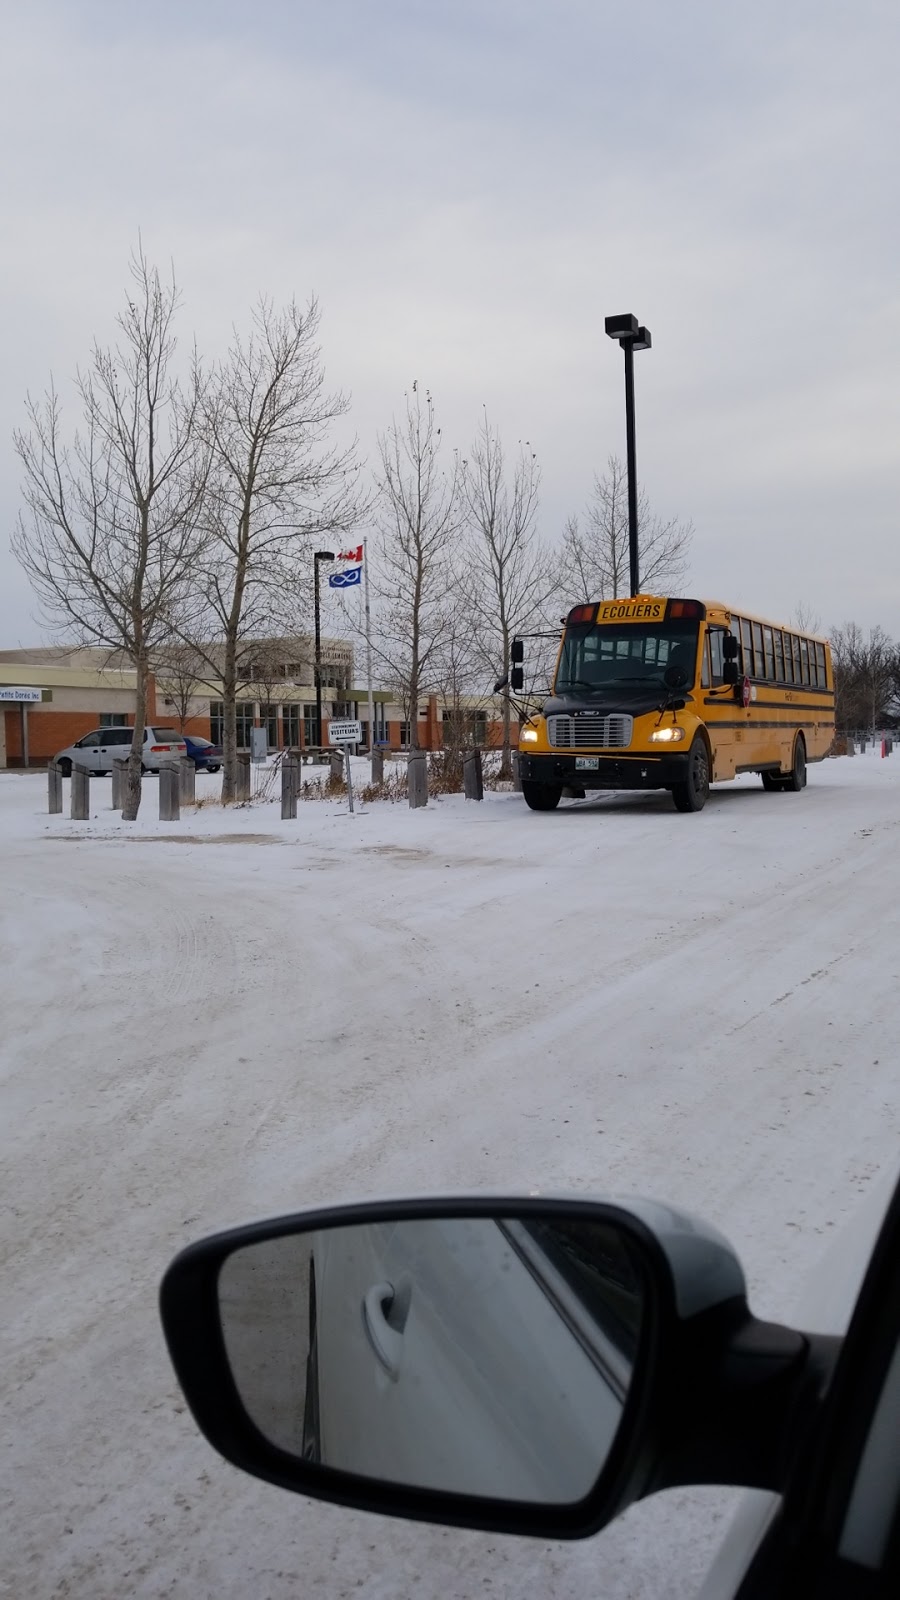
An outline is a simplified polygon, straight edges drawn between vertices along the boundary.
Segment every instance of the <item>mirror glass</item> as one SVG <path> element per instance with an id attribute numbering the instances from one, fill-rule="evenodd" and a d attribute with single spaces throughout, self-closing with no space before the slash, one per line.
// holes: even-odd
<path id="1" fill-rule="evenodd" d="M 307 1461 L 388 1482 L 501 1499 L 563 1504 L 579 1501 L 592 1489 L 612 1449 L 634 1373 L 644 1308 L 643 1276 L 626 1240 L 614 1226 L 556 1214 L 545 1216 L 406 1218 L 345 1225 L 266 1240 L 233 1251 L 219 1271 L 219 1308 L 227 1354 L 243 1406 L 269 1441 Z"/>
<path id="2" fill-rule="evenodd" d="M 688 680 L 688 673 L 683 667 L 676 665 L 668 666 L 663 675 L 663 682 L 669 688 L 675 690 L 686 687 Z"/>

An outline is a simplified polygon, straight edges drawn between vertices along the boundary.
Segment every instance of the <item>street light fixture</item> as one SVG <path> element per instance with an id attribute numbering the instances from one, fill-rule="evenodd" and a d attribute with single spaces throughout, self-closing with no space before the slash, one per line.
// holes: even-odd
<path id="1" fill-rule="evenodd" d="M 632 596 L 640 592 L 637 505 L 637 488 L 634 401 L 633 357 L 635 350 L 651 349 L 651 336 L 647 328 L 639 325 L 635 316 L 629 314 L 605 318 L 605 331 L 608 336 L 618 341 L 624 353 L 625 363 L 626 425 L 628 492 L 630 578 Z"/>
<path id="2" fill-rule="evenodd" d="M 322 750 L 322 710 L 320 612 L 320 590 L 319 567 L 320 562 L 334 562 L 335 553 L 327 551 L 317 551 L 314 555 L 314 674 L 316 709 L 316 749 Z"/>

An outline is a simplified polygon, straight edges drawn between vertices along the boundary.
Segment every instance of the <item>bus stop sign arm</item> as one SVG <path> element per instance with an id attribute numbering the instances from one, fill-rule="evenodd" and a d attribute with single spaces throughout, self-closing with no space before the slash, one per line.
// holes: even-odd
<path id="1" fill-rule="evenodd" d="M 630 579 L 631 595 L 637 595 L 640 591 L 638 532 L 633 359 L 634 351 L 651 348 L 651 337 L 647 327 L 639 326 L 636 318 L 631 313 L 605 318 L 605 333 L 618 341 L 624 353 L 625 369 L 626 431 L 628 494 L 629 544 Z"/>

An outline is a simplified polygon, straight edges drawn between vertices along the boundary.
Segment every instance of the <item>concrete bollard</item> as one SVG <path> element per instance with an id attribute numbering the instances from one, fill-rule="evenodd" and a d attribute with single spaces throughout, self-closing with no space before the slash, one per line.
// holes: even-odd
<path id="1" fill-rule="evenodd" d="M 124 804 L 125 790 L 125 780 L 127 768 L 127 760 L 114 759 L 112 767 L 112 795 L 111 804 L 113 810 L 122 810 Z"/>
<path id="2" fill-rule="evenodd" d="M 371 783 L 375 786 L 382 786 L 384 779 L 384 753 L 382 749 L 373 749 L 371 753 Z"/>
<path id="3" fill-rule="evenodd" d="M 246 803 L 250 801 L 251 795 L 251 766 L 249 757 L 240 755 L 237 759 L 235 791 L 235 798 L 238 803 Z"/>
<path id="4" fill-rule="evenodd" d="M 164 763 L 159 770 L 159 820 L 169 822 L 180 821 L 180 775 L 178 767 L 175 763 Z"/>
<path id="5" fill-rule="evenodd" d="M 513 790 L 518 793 L 522 793 L 522 784 L 520 762 L 520 754 L 518 750 L 511 751 L 511 761 L 513 777 Z"/>
<path id="6" fill-rule="evenodd" d="M 329 753 L 330 771 L 330 783 L 335 784 L 343 782 L 345 775 L 345 758 L 342 750 L 340 751 L 333 751 Z"/>
<path id="7" fill-rule="evenodd" d="M 181 757 L 178 764 L 179 772 L 179 796 L 181 805 L 194 804 L 196 796 L 196 768 L 194 762 L 189 757 Z"/>
<path id="8" fill-rule="evenodd" d="M 482 801 L 484 791 L 482 757 L 481 750 L 477 748 L 465 753 L 463 765 L 463 781 L 465 798 L 469 800 Z"/>
<path id="9" fill-rule="evenodd" d="M 428 795 L 427 760 L 425 751 L 411 751 L 408 758 L 407 777 L 408 801 L 410 808 L 420 808 L 427 805 Z"/>
<path id="10" fill-rule="evenodd" d="M 62 813 L 63 804 L 62 775 L 55 763 L 51 762 L 48 768 L 48 813 L 52 815 Z"/>
<path id="11" fill-rule="evenodd" d="M 90 775 L 87 769 L 73 764 L 71 776 L 70 795 L 70 815 L 72 820 L 88 821 L 90 813 Z"/>
<path id="12" fill-rule="evenodd" d="M 292 757 L 283 761 L 281 771 L 281 814 L 282 820 L 292 820 L 297 818 L 297 797 L 299 782 L 299 769 L 298 764 Z"/>

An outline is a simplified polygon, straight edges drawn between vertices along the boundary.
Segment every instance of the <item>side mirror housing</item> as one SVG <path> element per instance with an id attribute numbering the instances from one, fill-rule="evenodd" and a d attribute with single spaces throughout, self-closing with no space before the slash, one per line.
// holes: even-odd
<path id="1" fill-rule="evenodd" d="M 510 659 L 512 663 L 521 664 L 524 660 L 524 640 L 517 638 L 512 641 L 510 652 Z"/>
<path id="2" fill-rule="evenodd" d="M 512 668 L 510 675 L 510 685 L 513 691 L 521 691 L 524 687 L 524 670 L 520 665 Z"/>
<path id="3" fill-rule="evenodd" d="M 287 1217 L 221 1234 L 182 1251 L 163 1276 L 159 1304 L 170 1355 L 195 1419 L 211 1444 L 230 1462 L 268 1481 L 316 1498 L 419 1520 L 550 1538 L 592 1535 L 632 1502 L 658 1489 L 690 1481 L 780 1488 L 786 1468 L 785 1430 L 796 1427 L 799 1399 L 828 1376 L 829 1351 L 812 1361 L 807 1337 L 752 1318 L 740 1264 L 727 1242 L 711 1228 L 674 1209 L 643 1200 L 621 1205 L 570 1199 L 472 1197 L 360 1205 Z"/>
<path id="4" fill-rule="evenodd" d="M 737 659 L 739 651 L 739 645 L 737 637 L 732 632 L 725 632 L 723 639 L 723 655 L 725 662 Z"/>
<path id="5" fill-rule="evenodd" d="M 737 660 L 732 658 L 724 660 L 723 665 L 723 681 L 725 684 L 734 685 L 739 682 L 740 675 Z"/>

